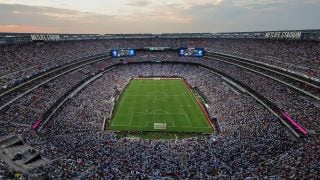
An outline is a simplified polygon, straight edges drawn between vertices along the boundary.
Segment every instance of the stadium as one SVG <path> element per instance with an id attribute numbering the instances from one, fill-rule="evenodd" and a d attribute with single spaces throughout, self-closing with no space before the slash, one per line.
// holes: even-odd
<path id="1" fill-rule="evenodd" d="M 319 78 L 320 72 L 318 68 L 320 31 L 294 31 L 298 36 L 290 36 L 285 32 L 265 32 L 245 34 L 140 34 L 116 35 L 112 36 L 88 35 L 14 34 L 2 34 L 1 54 L 4 59 L 1 83 L 1 158 L 3 162 L 1 168 L 5 175 L 17 172 L 35 177 L 68 178 L 76 177 L 87 178 L 107 177 L 128 178 L 154 178 L 169 177 L 176 178 L 281 177 L 317 177 L 319 172 Z M 191 53 L 185 53 L 187 47 L 202 47 L 205 51 L 200 57 L 198 48 L 190 48 Z M 270 33 L 282 35 L 279 37 L 269 37 Z M 275 46 L 282 51 L 274 51 Z M 16 61 L 8 61 L 14 57 Z"/>
<path id="2" fill-rule="evenodd" d="M 263 31 L 215 33 L 163 33 L 93 34 L 2 32 L 0 36 L 0 179 L 319 179 L 320 173 L 320 29 L 307 30 Z"/>

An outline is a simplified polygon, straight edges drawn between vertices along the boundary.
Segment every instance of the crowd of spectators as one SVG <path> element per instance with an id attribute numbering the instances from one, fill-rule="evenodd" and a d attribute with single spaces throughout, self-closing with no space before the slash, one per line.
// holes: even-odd
<path id="1" fill-rule="evenodd" d="M 286 41 L 280 40 L 278 41 L 272 40 L 244 39 L 221 39 L 217 40 L 213 40 L 209 41 L 207 46 L 209 51 L 218 52 L 234 55 L 251 59 L 280 68 L 281 68 L 295 72 L 299 74 L 318 79 L 320 82 L 320 43 L 316 41 Z"/>
<path id="2" fill-rule="evenodd" d="M 108 53 L 107 47 L 104 47 L 100 42 L 96 41 L 77 41 L 75 42 L 66 42 L 44 43 L 34 43 L 6 45 L 2 45 L 0 48 L 0 54 L 1 58 L 0 67 L 0 87 L 5 87 L 14 83 L 22 80 L 45 70 L 71 62 L 85 57 L 99 54 Z"/>
<path id="3" fill-rule="evenodd" d="M 166 47 L 177 47 L 196 46 L 196 44 L 201 45 L 205 43 L 201 40 L 175 39 L 156 40 L 156 41 L 128 39 L 129 40 L 90 40 L 76 41 L 60 42 L 42 43 L 44 42 L 19 44 L 3 45 L 0 46 L 0 55 L 1 59 L 0 64 L 0 89 L 5 88 L 13 84 L 45 70 L 77 61 L 86 57 L 103 54 L 109 54 L 111 48 L 126 48 L 130 47 L 135 48 L 141 48 L 154 46 L 155 47 L 161 46 Z"/>
<path id="4" fill-rule="evenodd" d="M 5 162 L 0 159 L 0 178 L 4 178 L 9 175 L 14 173 L 14 171 L 7 166 L 6 166 Z"/>
<path id="5" fill-rule="evenodd" d="M 1 110 L 0 109 L 1 115 L 7 121 L 27 125 L 27 126 L 31 124 L 36 120 L 62 96 L 71 88 L 75 85 L 89 76 L 111 65 L 113 62 L 106 58 L 105 60 L 88 65 L 81 68 L 58 77 L 55 79 L 35 89 L 28 94 L 22 98 L 18 99 L 15 103 Z"/>
<path id="6" fill-rule="evenodd" d="M 200 67 L 182 64 L 165 64 L 159 63 L 122 65 L 108 72 L 88 86 L 59 110 L 46 125 L 43 133 L 39 134 L 30 129 L 31 124 L 65 93 L 72 87 L 85 78 L 115 63 L 115 59 L 96 63 L 66 74 L 36 89 L 5 109 L 1 111 L 0 136 L 15 133 L 19 134 L 43 155 L 51 160 L 50 166 L 35 169 L 33 173 L 52 178 L 71 178 L 76 177 L 85 179 L 102 177 L 115 178 L 159 178 L 163 177 L 208 179 L 216 177 L 231 177 L 235 178 L 258 177 L 294 178 L 298 179 L 319 177 L 320 168 L 320 142 L 317 134 L 296 142 L 286 128 L 279 123 L 279 119 L 250 96 L 230 86 L 220 77 Z M 183 78 L 193 87 L 198 87 L 208 100 L 209 105 L 207 109 L 210 116 L 218 119 L 219 134 L 176 140 L 150 140 L 130 138 L 118 138 L 114 132 L 102 131 L 102 123 L 111 118 L 117 92 L 122 92 L 130 79 L 138 76 L 178 76 Z M 16 77 L 25 76 L 16 72 L 28 72 L 23 70 L 33 65 L 37 66 L 38 70 L 52 66 L 57 62 L 61 64 L 86 56 L 104 53 L 106 49 L 116 47 L 173 46 L 171 47 L 203 45 L 211 47 L 213 51 L 222 52 L 247 57 L 299 72 L 306 73 L 296 69 L 290 69 L 295 65 L 281 66 L 290 63 L 316 70 L 315 66 L 308 66 L 315 61 L 296 62 L 299 58 L 320 57 L 316 52 L 306 55 L 310 49 L 319 51 L 308 42 L 275 42 L 255 40 L 216 40 L 212 41 L 164 40 L 157 40 L 153 42 L 139 41 L 87 41 L 24 45 L 13 45 L 0 47 L 0 52 L 6 60 L 1 64 L 2 86 L 8 82 L 4 77 L 14 81 Z M 206 59 L 178 57 L 176 53 L 146 52 L 133 58 L 124 58 L 123 62 L 138 61 L 186 61 L 200 63 L 223 72 L 251 87 L 277 105 L 310 131 L 319 131 L 320 113 L 319 103 L 270 79 L 240 69 L 234 66 Z M 4 171 L 6 176 L 10 176 L 11 172 L 0 160 L 0 173 Z M 278 63 L 255 58 L 257 56 L 272 60 L 279 58 L 287 63 Z M 8 62 L 10 58 L 19 59 L 20 67 Z M 300 54 L 291 58 L 284 55 L 290 53 Z M 286 51 L 292 46 L 297 49 L 290 52 Z M 71 47 L 70 51 L 58 52 Z M 279 47 L 275 53 L 269 52 Z M 314 72 L 308 75 L 315 77 Z M 33 53 L 28 54 L 26 49 Z"/>
<path id="7" fill-rule="evenodd" d="M 274 81 L 266 77 L 242 70 L 235 66 L 217 61 L 210 61 L 206 60 L 201 62 L 202 63 L 219 70 L 244 83 L 252 88 L 256 91 L 276 104 L 280 108 L 285 112 L 287 112 L 295 119 L 305 127 L 310 130 L 318 130 L 320 127 L 320 121 L 319 116 L 320 111 L 319 102 L 309 97 L 304 96 L 300 93 L 291 89 L 284 85 L 279 82 Z"/>
<path id="8" fill-rule="evenodd" d="M 262 169 L 258 163 L 264 162 L 273 156 L 282 154 L 292 146 L 290 135 L 278 122 L 276 118 L 249 96 L 237 92 L 227 85 L 222 83 L 222 79 L 195 66 L 183 65 L 171 65 L 153 64 L 129 65 L 121 66 L 109 72 L 82 91 L 79 95 L 69 102 L 65 106 L 46 126 L 45 133 L 41 135 L 40 139 L 33 136 L 26 138 L 28 142 L 36 147 L 44 155 L 54 160 L 51 165 L 56 169 L 45 174 L 52 177 L 70 178 L 74 177 L 91 178 L 103 177 L 126 178 L 157 178 L 169 176 L 184 178 L 207 178 L 225 176 L 245 177 L 262 175 L 266 176 L 271 174 L 262 171 L 257 174 L 258 169 Z M 218 117 L 222 135 L 213 135 L 204 137 L 173 141 L 133 139 L 128 138 L 118 139 L 114 133 L 100 130 L 104 119 L 110 117 L 110 113 L 114 103 L 111 99 L 118 91 L 122 91 L 130 78 L 140 76 L 182 76 L 192 87 L 197 86 L 207 97 L 210 101 L 209 114 Z"/>
<path id="9" fill-rule="evenodd" d="M 124 40 L 89 40 L 65 42 L 39 43 L 32 43 L 5 45 L 0 45 L 0 54 L 1 58 L 0 67 L 0 87 L 6 87 L 8 86 L 45 70 L 81 59 L 85 57 L 96 55 L 109 53 L 109 50 L 113 48 L 126 48 L 130 47 L 134 48 L 157 47 L 169 47 L 173 48 L 184 47 L 204 47 L 208 50 L 214 52 L 220 52 L 249 58 L 258 61 L 289 70 L 311 77 L 319 79 L 320 75 L 319 59 L 320 55 L 320 47 L 319 42 L 299 41 L 283 41 L 247 39 L 157 39 L 153 40 L 145 39 L 126 39 Z"/>

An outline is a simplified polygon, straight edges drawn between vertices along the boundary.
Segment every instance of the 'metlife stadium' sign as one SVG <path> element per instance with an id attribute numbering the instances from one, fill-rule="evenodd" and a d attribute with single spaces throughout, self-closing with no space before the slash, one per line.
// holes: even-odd
<path id="1" fill-rule="evenodd" d="M 58 35 L 53 35 L 37 34 L 33 34 L 35 35 L 31 35 L 31 40 L 34 41 L 56 41 L 60 40 L 60 36 Z"/>
<path id="2" fill-rule="evenodd" d="M 301 39 L 302 32 L 300 31 L 290 31 L 286 32 L 266 32 L 265 37 L 265 38 L 274 39 L 297 39 L 297 40 Z"/>

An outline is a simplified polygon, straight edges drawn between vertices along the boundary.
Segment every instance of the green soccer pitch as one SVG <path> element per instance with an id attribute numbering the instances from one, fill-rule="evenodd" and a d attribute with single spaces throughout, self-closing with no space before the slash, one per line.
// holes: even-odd
<path id="1" fill-rule="evenodd" d="M 115 108 L 114 114 L 109 124 L 108 129 L 112 131 L 147 131 L 182 132 L 193 132 L 212 133 L 214 129 L 212 124 L 210 124 L 208 117 L 203 109 L 202 105 L 199 104 L 186 83 L 181 79 L 168 79 L 152 78 L 147 79 L 142 78 L 142 79 L 132 79 L 121 96 Z"/>

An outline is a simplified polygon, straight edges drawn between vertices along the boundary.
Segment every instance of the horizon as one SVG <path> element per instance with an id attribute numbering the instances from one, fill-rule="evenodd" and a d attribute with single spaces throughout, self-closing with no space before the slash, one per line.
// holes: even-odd
<path id="1" fill-rule="evenodd" d="M 51 32 L 0 32 L 0 34 L 40 34 L 46 35 L 44 34 L 53 35 L 67 34 L 65 35 L 72 34 L 77 34 L 82 35 L 80 34 L 97 35 L 125 35 L 123 34 L 131 35 L 138 34 L 136 35 L 142 34 L 140 35 L 149 34 L 157 35 L 164 34 L 204 34 L 208 33 L 213 34 L 222 34 L 227 33 L 225 34 L 232 33 L 246 33 L 265 32 L 290 32 L 309 31 L 320 31 L 320 27 L 319 29 L 291 29 L 275 30 L 271 30 L 265 31 L 267 30 L 257 31 L 239 31 L 221 32 L 169 32 L 151 33 L 130 33 L 132 32 L 126 33 L 69 33 Z"/>
<path id="2" fill-rule="evenodd" d="M 99 0 L 95 0 L 88 2 L 84 0 L 80 0 L 75 3 L 70 0 L 63 1 L 35 0 L 0 0 L 0 32 L 7 33 L 24 33 L 81 34 L 150 34 L 173 33 L 220 33 L 243 32 L 276 31 L 305 30 L 313 30 L 320 29 L 320 22 L 317 20 L 320 15 L 320 0 L 307 0 L 303 1 L 295 0 L 202 0 L 195 1 L 187 0 L 162 0 L 158 1 L 144 0 L 113 0 L 107 1 Z"/>

